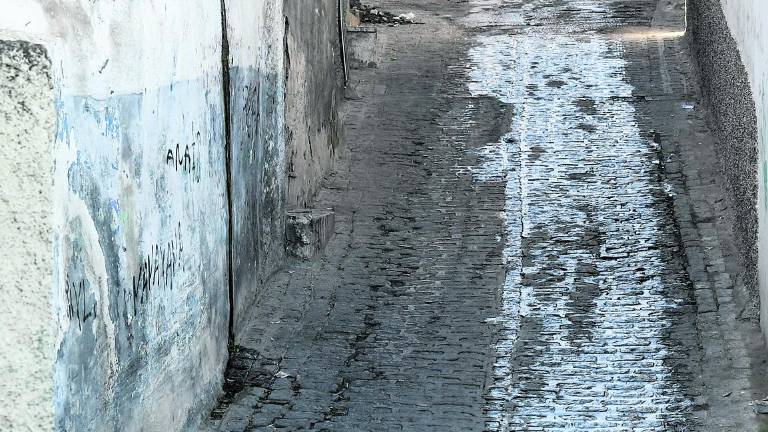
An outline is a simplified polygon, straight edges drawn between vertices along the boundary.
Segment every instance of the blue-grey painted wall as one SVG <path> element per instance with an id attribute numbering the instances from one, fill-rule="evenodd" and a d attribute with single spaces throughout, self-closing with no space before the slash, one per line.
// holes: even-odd
<path id="1" fill-rule="evenodd" d="M 54 379 L 55 426 L 60 430 L 176 430 L 193 425 L 215 398 L 226 357 L 228 324 L 226 177 L 221 44 L 220 11 L 217 3 L 201 2 L 190 8 L 168 0 L 147 0 L 138 2 L 81 2 L 79 10 L 55 11 L 51 17 L 52 24 L 78 17 L 84 29 L 61 35 L 50 51 L 58 61 L 56 110 L 58 123 L 54 154 L 54 310 L 58 325 Z M 92 52 L 83 53 L 85 43 L 92 45 Z"/>

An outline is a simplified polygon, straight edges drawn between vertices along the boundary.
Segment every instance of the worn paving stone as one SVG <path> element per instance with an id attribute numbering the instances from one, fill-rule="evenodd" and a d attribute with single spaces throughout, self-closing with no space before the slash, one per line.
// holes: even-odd
<path id="1" fill-rule="evenodd" d="M 761 427 L 749 402 L 765 396 L 765 352 L 754 322 L 744 316 L 743 286 L 713 145 L 686 40 L 667 31 L 681 17 L 653 0 L 543 0 L 515 1 L 381 0 L 383 9 L 415 13 L 424 26 L 379 27 L 378 68 L 352 69 L 352 80 L 360 99 L 347 101 L 344 116 L 348 147 L 317 200 L 336 213 L 336 234 L 319 260 L 295 263 L 274 278 L 254 310 L 248 331 L 237 341 L 241 348 L 232 354 L 224 397 L 205 428 L 210 430 L 427 431 L 747 431 Z"/>

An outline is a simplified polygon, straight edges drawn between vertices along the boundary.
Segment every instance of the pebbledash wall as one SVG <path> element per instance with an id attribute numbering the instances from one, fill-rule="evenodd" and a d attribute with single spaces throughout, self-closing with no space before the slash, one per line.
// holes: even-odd
<path id="1" fill-rule="evenodd" d="M 23 324 L 0 347 L 0 370 L 10 378 L 3 381 L 0 430 L 26 430 L 192 430 L 213 405 L 220 392 L 230 329 L 236 338 L 269 275 L 283 264 L 287 184 L 285 139 L 287 26 L 283 0 L 245 1 L 103 0 L 4 0 L 0 20 L 0 86 L 10 97 L 0 103 L 0 110 L 14 120 L 0 125 L 0 136 L 20 145 L 17 152 L 2 161 L 9 184 L 20 183 L 18 192 L 4 192 L 0 214 L 11 221 L 1 232 L 3 240 L 19 242 L 17 258 L 0 264 L 8 280 L 1 287 L 9 302 L 19 302 Z M 323 158 L 300 169 L 318 178 L 331 164 Z M 338 46 L 338 32 L 325 29 L 314 45 Z M 336 22 L 324 17 L 304 20 L 308 32 L 314 26 L 336 28 Z M 334 114 L 305 110 L 306 123 L 321 124 Z M 306 74 L 334 75 L 341 72 L 331 62 Z M 292 95 L 302 95 L 301 82 L 293 82 Z M 313 64 L 311 48 L 298 46 Z M 311 201 L 310 187 L 301 200 Z"/>
<path id="2" fill-rule="evenodd" d="M 720 132 L 720 145 L 719 154 L 723 169 L 727 177 L 737 218 L 735 223 L 738 245 L 747 268 L 746 282 L 759 292 L 760 319 L 764 334 L 768 336 L 768 93 L 768 25 L 768 4 L 763 0 L 689 0 L 689 26 L 702 72 L 702 81 L 714 111 L 714 119 Z"/>
<path id="3" fill-rule="evenodd" d="M 55 125 L 54 101 L 50 76 L 50 62 L 43 46 L 29 42 L 13 41 L 0 44 L 0 170 L 0 220 L 4 221 L 0 227 L 0 242 L 7 246 L 0 251 L 0 295 L 3 299 L 0 303 L 0 431 L 14 430 L 14 425 L 25 431 L 49 430 L 52 423 L 53 407 L 51 401 L 54 324 L 51 315 L 51 227 L 50 218 L 52 191 L 52 143 Z M 15 407 L 15 412 L 10 412 L 8 407 Z"/>

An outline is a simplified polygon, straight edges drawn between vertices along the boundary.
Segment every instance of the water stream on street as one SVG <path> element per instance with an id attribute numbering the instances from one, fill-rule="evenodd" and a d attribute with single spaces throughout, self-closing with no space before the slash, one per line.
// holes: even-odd
<path id="1" fill-rule="evenodd" d="M 682 300 L 676 294 L 687 284 L 685 273 L 670 270 L 665 261 L 669 248 L 675 247 L 668 233 L 672 222 L 665 206 L 665 190 L 660 178 L 656 143 L 641 133 L 635 117 L 632 89 L 626 76 L 622 42 L 595 33 L 573 34 L 538 32 L 478 36 L 471 52 L 470 90 L 474 96 L 491 96 L 513 107 L 514 117 L 508 133 L 479 151 L 485 162 L 472 170 L 476 181 L 506 181 L 504 255 L 507 268 L 500 316 L 490 320 L 502 330 L 496 348 L 493 388 L 489 391 L 487 413 L 489 430 L 578 431 L 582 430 L 639 431 L 682 430 L 690 404 L 675 381 L 669 362 L 677 349 L 665 337 L 672 315 Z"/>

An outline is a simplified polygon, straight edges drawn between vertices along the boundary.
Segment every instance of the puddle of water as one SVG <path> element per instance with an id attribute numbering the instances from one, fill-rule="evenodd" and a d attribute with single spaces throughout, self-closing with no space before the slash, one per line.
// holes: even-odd
<path id="1" fill-rule="evenodd" d="M 660 200 L 666 190 L 657 180 L 653 142 L 640 134 L 631 100 L 633 88 L 627 81 L 621 43 L 594 35 L 539 35 L 531 36 L 480 36 L 471 52 L 470 92 L 477 96 L 491 96 L 514 106 L 515 115 L 509 133 L 478 151 L 485 162 L 471 171 L 476 181 L 506 181 L 504 257 L 507 268 L 500 316 L 490 320 L 499 326 L 502 334 L 495 348 L 494 385 L 489 391 L 487 408 L 489 430 L 606 431 L 665 431 L 684 424 L 689 403 L 675 382 L 667 361 L 676 348 L 668 346 L 664 334 L 671 324 L 667 315 L 678 307 L 678 301 L 668 295 L 669 284 L 685 284 L 684 275 L 665 276 L 664 256 L 655 242 L 664 235 L 659 227 L 669 223 Z"/>

